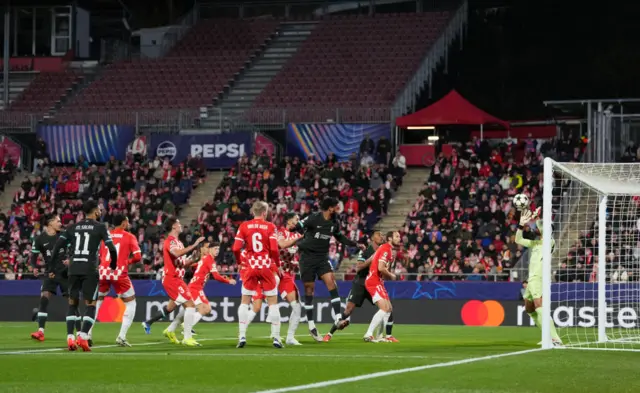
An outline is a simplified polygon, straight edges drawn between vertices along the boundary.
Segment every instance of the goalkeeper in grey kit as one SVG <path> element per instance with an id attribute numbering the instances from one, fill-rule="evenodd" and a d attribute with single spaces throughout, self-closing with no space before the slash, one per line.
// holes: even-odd
<path id="1" fill-rule="evenodd" d="M 328 253 L 331 237 L 335 238 L 339 242 L 347 246 L 365 248 L 345 237 L 340 231 L 340 224 L 333 219 L 338 210 L 339 202 L 333 198 L 327 198 L 322 201 L 321 212 L 313 213 L 298 223 L 296 229 L 304 231 L 304 237 L 298 244 L 301 253 L 299 261 L 301 278 L 304 284 L 305 293 L 304 306 L 311 336 L 318 342 L 322 341 L 314 323 L 313 302 L 316 276 L 323 281 L 330 293 L 332 308 L 338 322 L 341 318 L 341 303 L 332 267 L 329 261 Z"/>

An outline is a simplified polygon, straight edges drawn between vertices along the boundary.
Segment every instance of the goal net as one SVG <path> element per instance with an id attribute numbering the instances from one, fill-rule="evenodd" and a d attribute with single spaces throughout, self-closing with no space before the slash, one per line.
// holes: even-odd
<path id="1" fill-rule="evenodd" d="M 591 349 L 640 350 L 640 164 L 626 164 L 558 163 L 547 157 L 544 163 L 543 217 L 543 303 L 551 311 L 543 316 L 543 347 L 551 347 L 551 322 L 555 323 L 558 333 L 566 348 Z"/>

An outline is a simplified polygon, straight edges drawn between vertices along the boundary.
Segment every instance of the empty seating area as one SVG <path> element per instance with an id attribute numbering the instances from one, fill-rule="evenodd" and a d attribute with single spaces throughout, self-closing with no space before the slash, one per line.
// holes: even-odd
<path id="1" fill-rule="evenodd" d="M 159 59 L 148 59 L 114 64 L 97 80 L 80 93 L 63 111 L 63 117 L 73 117 L 73 113 L 85 113 L 93 111 L 113 111 L 155 109 L 191 109 L 210 104 L 215 95 L 223 91 L 224 87 L 269 37 L 275 32 L 278 22 L 273 20 L 248 20 L 244 21 L 219 19 L 202 21 L 189 32 L 182 41 L 178 43 L 166 57 Z"/>
<path id="2" fill-rule="evenodd" d="M 72 70 L 57 72 L 41 72 L 22 92 L 15 101 L 12 102 L 9 109 L 10 111 L 30 113 L 35 115 L 44 114 L 54 107 L 57 102 L 66 94 L 68 90 L 81 80 L 82 75 Z"/>
<path id="3" fill-rule="evenodd" d="M 312 105 L 330 107 L 363 107 L 386 106 L 392 103 L 418 67 L 421 61 L 443 30 L 449 18 L 448 13 L 424 13 L 420 14 L 380 14 L 373 17 L 353 16 L 337 17 L 321 22 L 287 65 L 269 84 L 256 100 L 256 106 L 263 108 L 287 106 L 296 107 Z"/>

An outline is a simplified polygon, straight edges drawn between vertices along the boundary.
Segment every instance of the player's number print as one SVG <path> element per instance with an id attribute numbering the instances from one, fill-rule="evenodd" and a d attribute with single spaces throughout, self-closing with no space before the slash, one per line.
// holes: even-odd
<path id="1" fill-rule="evenodd" d="M 264 249 L 262 236 L 261 233 L 257 232 L 253 234 L 251 239 L 252 243 L 252 248 L 254 252 L 258 253 L 263 251 Z"/>
<path id="2" fill-rule="evenodd" d="M 89 255 L 89 248 L 88 250 L 90 236 L 89 233 L 84 232 L 86 233 L 78 234 L 80 233 L 75 233 L 76 240 L 75 244 L 75 248 L 74 255 Z"/>
<path id="3" fill-rule="evenodd" d="M 197 264 L 197 268 L 193 275 L 192 279 L 191 279 L 190 283 L 194 283 L 198 281 L 199 273 L 199 272 L 204 264 L 201 259 L 201 261 Z"/>
<path id="4" fill-rule="evenodd" d="M 110 262 L 111 258 L 110 252 L 107 251 L 105 258 L 106 261 L 109 262 Z M 120 252 L 120 244 L 115 244 L 116 251 L 118 254 L 119 256 Z"/>

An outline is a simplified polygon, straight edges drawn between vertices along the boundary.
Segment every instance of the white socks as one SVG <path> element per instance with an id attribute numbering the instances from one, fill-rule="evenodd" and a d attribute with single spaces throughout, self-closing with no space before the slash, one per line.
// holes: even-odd
<path id="1" fill-rule="evenodd" d="M 183 331 L 184 340 L 188 340 L 192 338 L 192 327 L 193 329 L 195 319 L 196 311 L 194 307 L 188 307 L 190 308 L 186 308 L 184 315 L 184 333 Z"/>
<path id="2" fill-rule="evenodd" d="M 280 336 L 281 318 L 278 304 L 269 306 L 269 313 L 268 317 L 271 323 L 271 338 L 280 340 Z"/>
<path id="3" fill-rule="evenodd" d="M 248 326 L 250 322 L 250 318 L 249 317 L 251 312 L 248 304 L 241 304 L 238 309 L 239 332 L 239 337 L 242 338 L 246 337 L 246 333 Z M 255 316 L 255 312 L 254 314 L 253 316 Z"/>
<path id="4" fill-rule="evenodd" d="M 289 320 L 289 324 L 287 336 L 287 339 L 294 338 L 300 319 L 301 313 L 301 307 L 300 303 L 294 300 L 290 304 L 291 308 L 291 312 Z"/>
<path id="5" fill-rule="evenodd" d="M 102 300 L 98 300 L 96 304 L 95 320 L 98 321 L 99 310 L 103 302 Z M 92 331 L 95 324 L 94 324 L 89 331 L 88 335 L 90 336 L 88 337 L 92 337 Z M 124 316 L 123 318 L 123 323 L 124 321 Z"/>
<path id="6" fill-rule="evenodd" d="M 172 321 L 167 330 L 171 332 L 175 332 L 177 328 L 182 322 L 185 317 L 185 312 L 186 312 L 184 307 L 182 307 L 173 321 Z M 185 329 L 186 331 L 186 327 L 185 325 Z"/>
<path id="7" fill-rule="evenodd" d="M 125 310 L 123 316 L 123 318 L 119 335 L 120 338 L 125 339 L 128 331 L 133 322 L 135 316 L 136 310 L 136 300 L 134 300 L 125 303 Z"/>
<path id="8" fill-rule="evenodd" d="M 253 310 L 254 309 L 250 307 L 248 311 L 248 320 L 247 324 L 251 324 L 255 318 L 255 316 L 258 314 Z"/>
<path id="9" fill-rule="evenodd" d="M 194 321 L 193 326 L 194 326 L 201 320 L 203 316 L 200 312 L 196 312 L 195 316 L 194 317 Z"/>
<path id="10" fill-rule="evenodd" d="M 377 329 L 383 322 L 386 315 L 387 320 L 390 314 L 391 313 L 386 313 L 382 310 L 378 310 L 378 312 L 374 315 L 367 331 L 365 335 L 366 337 L 373 336 L 374 336 L 374 330 L 378 330 Z"/>

